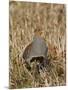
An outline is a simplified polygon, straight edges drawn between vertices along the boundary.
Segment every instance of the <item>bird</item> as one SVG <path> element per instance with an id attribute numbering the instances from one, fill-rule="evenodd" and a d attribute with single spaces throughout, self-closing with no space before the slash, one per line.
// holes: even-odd
<path id="1" fill-rule="evenodd" d="M 23 54 L 23 57 L 26 63 L 28 63 L 30 65 L 32 61 L 33 63 L 36 59 L 37 65 L 37 66 L 40 70 L 41 69 L 45 66 L 46 66 L 47 62 L 47 56 L 48 48 L 46 44 L 44 39 L 41 37 L 40 32 L 42 31 L 37 30 L 36 32 L 35 30 L 35 35 L 32 42 L 28 45 L 26 47 Z M 37 33 L 38 33 L 38 34 L 37 35 Z"/>

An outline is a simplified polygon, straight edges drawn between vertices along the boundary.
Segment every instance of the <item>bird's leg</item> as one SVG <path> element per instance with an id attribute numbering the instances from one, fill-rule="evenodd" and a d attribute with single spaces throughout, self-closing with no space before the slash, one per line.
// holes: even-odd
<path id="1" fill-rule="evenodd" d="M 27 62 L 25 62 L 25 65 L 28 70 L 31 70 L 31 67 L 29 63 Z"/>
<path id="2" fill-rule="evenodd" d="M 39 73 L 40 68 L 40 64 L 38 62 L 36 67 L 39 74 L 40 72 Z"/>
<path id="3" fill-rule="evenodd" d="M 43 63 L 37 63 L 37 70 L 39 74 L 41 69 L 42 71 L 44 68 Z"/>
<path id="4" fill-rule="evenodd" d="M 39 64 L 39 71 L 40 69 L 44 72 L 46 69 L 46 68 L 49 64 L 49 60 L 44 58 L 45 59 L 41 60 L 41 62 Z"/>

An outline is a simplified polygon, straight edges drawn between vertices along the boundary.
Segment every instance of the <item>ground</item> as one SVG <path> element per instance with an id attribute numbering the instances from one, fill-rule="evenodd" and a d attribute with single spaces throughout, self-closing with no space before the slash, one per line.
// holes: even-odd
<path id="1" fill-rule="evenodd" d="M 56 4 L 40 3 L 36 3 L 15 1 L 10 1 L 9 6 L 9 88 L 20 88 L 35 87 L 39 87 L 54 86 L 58 86 L 65 85 L 66 83 L 66 74 L 65 76 L 66 70 L 66 35 L 66 9 L 64 4 Z M 46 43 L 48 47 L 48 60 L 50 60 L 50 64 L 47 67 L 47 71 L 44 72 L 40 71 L 40 73 L 36 72 L 35 63 L 37 62 L 33 62 L 32 65 L 33 65 L 31 70 L 28 70 L 26 64 L 24 62 L 22 55 L 24 51 L 24 48 L 33 40 L 34 32 L 35 28 L 39 28 L 37 27 L 41 28 L 42 32 L 42 36 L 45 40 Z"/>

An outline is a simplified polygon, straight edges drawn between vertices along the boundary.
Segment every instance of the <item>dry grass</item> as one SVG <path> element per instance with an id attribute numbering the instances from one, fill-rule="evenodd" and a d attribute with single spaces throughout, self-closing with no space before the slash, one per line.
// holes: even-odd
<path id="1" fill-rule="evenodd" d="M 9 73 L 10 77 L 9 78 L 9 88 L 18 88 L 37 87 L 54 86 L 59 86 L 64 85 L 66 84 L 65 65 L 66 60 L 65 62 L 66 48 L 66 42 L 65 44 L 66 36 L 66 19 L 65 5 L 61 4 L 53 4 L 39 3 L 21 2 L 17 2 L 11 1 L 9 5 L 10 5 L 9 9 L 10 17 L 9 38 L 10 36 L 9 45 L 10 45 L 9 48 L 10 52 L 9 57 L 10 57 L 10 61 L 9 66 L 10 64 Z M 35 67 L 35 62 L 32 63 L 32 69 L 30 70 L 26 69 L 27 65 L 25 64 L 23 59 L 22 56 L 24 49 L 33 39 L 34 34 L 34 30 L 38 25 L 41 29 L 42 28 L 43 33 L 42 35 L 46 42 L 48 47 L 48 59 L 50 60 L 50 64 L 48 65 L 47 66 L 46 71 L 42 72 L 43 71 L 40 71 L 40 75 L 37 71 Z"/>

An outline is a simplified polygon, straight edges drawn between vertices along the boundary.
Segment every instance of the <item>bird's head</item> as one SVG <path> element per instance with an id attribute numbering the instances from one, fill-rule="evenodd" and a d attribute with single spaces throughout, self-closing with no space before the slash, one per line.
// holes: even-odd
<path id="1" fill-rule="evenodd" d="M 40 26 L 38 27 L 34 30 L 34 35 L 40 37 L 44 37 L 44 31 Z"/>

